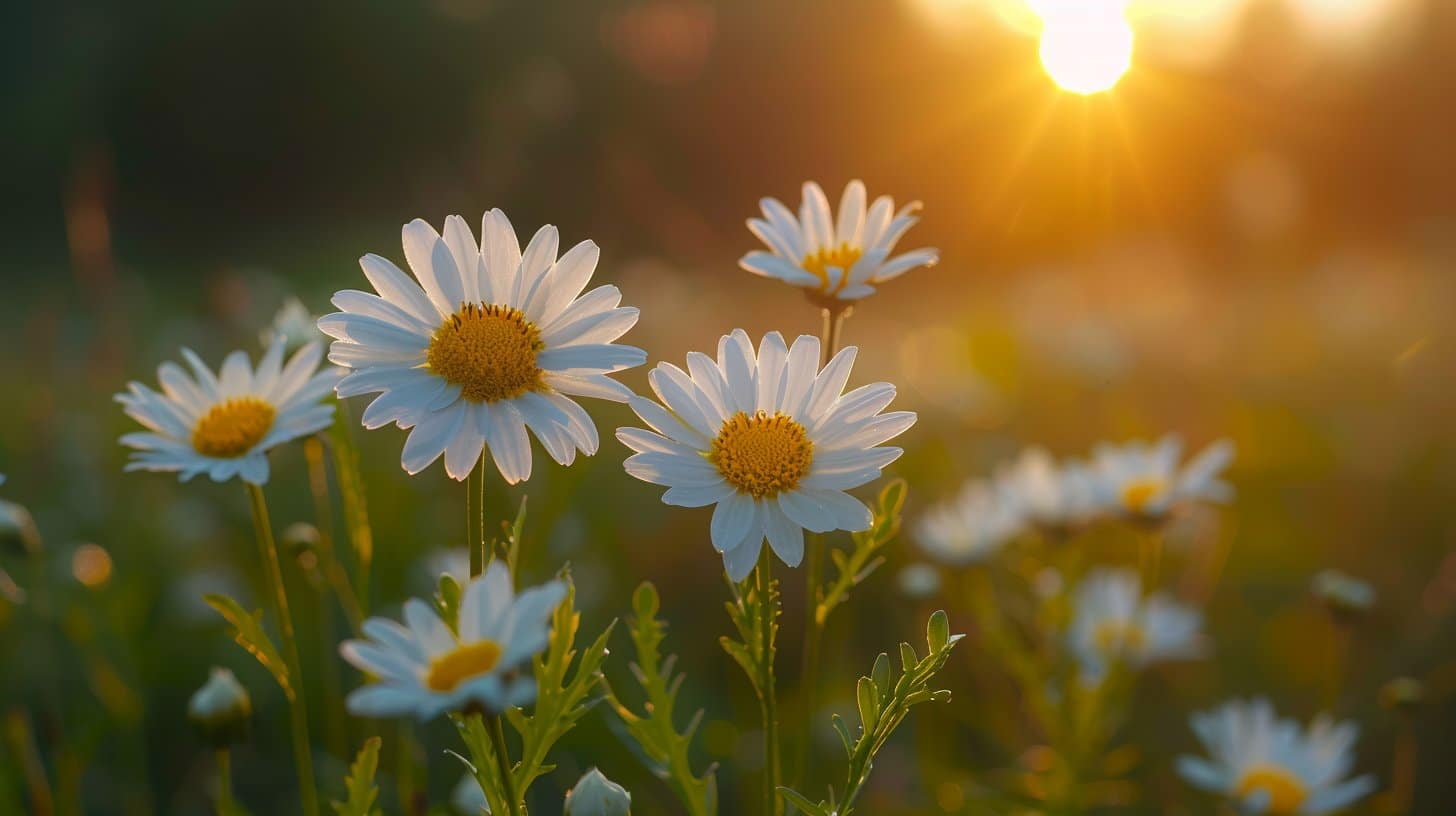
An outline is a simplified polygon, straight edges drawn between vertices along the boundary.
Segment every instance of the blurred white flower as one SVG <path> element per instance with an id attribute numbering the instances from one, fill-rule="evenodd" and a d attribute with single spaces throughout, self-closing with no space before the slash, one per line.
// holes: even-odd
<path id="1" fill-rule="evenodd" d="M 868 507 L 845 491 L 872 481 L 903 452 L 900 448 L 879 446 L 910 428 L 917 416 L 909 412 L 880 413 L 896 395 L 890 383 L 876 383 L 842 394 L 858 350 L 845 347 L 820 371 L 820 341 L 814 336 L 800 336 L 790 349 L 776 331 L 765 336 L 756 352 L 746 332 L 739 330 L 720 339 L 717 360 L 696 351 L 687 356 L 688 371 L 660 362 L 648 378 L 661 403 L 635 396 L 630 403 L 636 414 L 654 430 L 619 428 L 616 438 L 637 452 L 623 463 L 629 475 L 670 488 L 662 497 L 665 504 L 688 507 L 716 505 L 710 528 L 712 544 L 721 553 L 730 578 L 740 582 L 753 570 L 765 537 L 778 557 L 792 568 L 803 560 L 803 531 L 866 530 L 873 520 Z"/>
<path id="2" fill-rule="evenodd" d="M 1334 569 L 1325 569 L 1315 575 L 1311 583 L 1311 592 L 1335 614 L 1344 615 L 1357 615 L 1367 611 L 1375 605 L 1376 595 L 1374 588 L 1367 582 Z"/>
<path id="3" fill-rule="evenodd" d="M 476 778 L 467 772 L 457 783 L 452 790 L 450 797 L 451 808 L 460 816 L 488 816 L 491 812 L 485 794 Z"/>
<path id="4" fill-rule="evenodd" d="M 281 444 L 321 430 L 331 423 L 335 407 L 322 401 L 339 380 L 340 372 L 330 367 L 320 371 L 321 345 L 307 344 L 283 365 L 284 344 L 276 338 L 253 370 L 246 353 L 239 350 L 228 355 L 216 376 L 189 348 L 181 351 L 192 371 L 192 377 L 174 362 L 164 362 L 157 371 L 162 393 L 136 382 L 129 383 L 129 392 L 115 396 L 127 414 L 149 430 L 122 435 L 120 442 L 137 450 L 126 467 L 127 471 L 179 472 L 183 482 L 205 472 L 218 483 L 236 477 L 253 484 L 265 484 L 270 476 L 266 452 Z"/>
<path id="5" fill-rule="evenodd" d="M 920 562 L 907 565 L 901 569 L 897 576 L 897 584 L 901 592 L 911 599 L 922 600 L 935 596 L 941 590 L 942 580 L 940 570 L 932 564 Z"/>
<path id="6" fill-rule="evenodd" d="M 902 236 L 918 221 L 919 202 L 912 202 L 896 212 L 892 198 L 882 195 L 867 207 L 865 186 L 860 180 L 853 180 L 844 188 L 836 222 L 826 196 L 819 184 L 807 181 L 802 188 L 803 200 L 797 217 L 782 202 L 770 197 L 759 201 L 764 218 L 749 218 L 748 228 L 772 250 L 748 252 L 739 262 L 744 270 L 806 289 L 811 298 L 827 306 L 836 301 L 857 301 L 875 292 L 874 286 L 892 279 L 913 268 L 935 264 L 939 253 L 934 248 L 921 248 L 890 258 L 890 254 Z"/>
<path id="7" fill-rule="evenodd" d="M 598 770 L 594 768 L 586 773 L 568 793 L 565 800 L 565 816 L 629 816 L 631 801 L 631 796 L 624 788 L 608 779 Z"/>
<path id="8" fill-rule="evenodd" d="M 515 594 L 507 567 L 498 560 L 464 588 L 459 610 L 458 632 L 452 631 L 428 602 L 411 598 L 404 606 L 405 626 L 379 616 L 366 620 L 361 629 L 368 640 L 348 640 L 339 647 L 343 657 L 360 670 L 379 677 L 378 681 L 351 692 L 346 702 L 350 712 L 358 716 L 387 717 L 412 714 L 422 720 L 475 705 L 495 714 L 534 701 L 536 692 L 534 680 L 515 671 L 548 645 L 551 613 L 566 595 L 566 584 L 556 580 Z"/>
<path id="9" fill-rule="evenodd" d="M 985 561 L 995 555 L 1011 540 L 1025 532 L 1025 521 L 1015 506 L 986 481 L 974 481 L 967 484 L 956 497 L 931 509 L 920 519 L 915 529 L 915 537 L 921 548 L 933 558 L 951 566 L 965 566 Z"/>
<path id="10" fill-rule="evenodd" d="M 1071 648 L 1087 678 L 1094 681 L 1104 676 L 1112 666 L 1120 663 L 1136 669 L 1160 661 L 1199 657 L 1204 650 L 1200 631 L 1202 616 L 1199 611 L 1182 604 L 1160 591 L 1143 598 L 1140 576 L 1133 569 L 1095 569 L 1084 577 L 1075 590 L 1074 617 L 1069 636 Z"/>
<path id="11" fill-rule="evenodd" d="M 1097 509 L 1095 482 L 1087 467 L 1079 462 L 1058 463 L 1044 448 L 1033 447 L 1027 449 L 1012 463 L 998 469 L 995 476 L 995 485 L 1003 500 L 1009 504 L 1012 510 L 1043 529 L 1064 531 L 1087 521 Z"/>
<path id="12" fill-rule="evenodd" d="M 1248 701 L 1232 700 L 1216 710 L 1195 714 L 1191 719 L 1192 728 L 1212 758 L 1181 756 L 1178 761 L 1179 772 L 1192 786 L 1227 797 L 1245 813 L 1261 814 L 1317 816 L 1346 808 L 1376 789 L 1375 779 L 1368 775 L 1345 781 L 1354 763 L 1353 747 L 1359 733 L 1354 723 L 1338 723 L 1323 713 L 1304 731 L 1296 721 L 1277 718 L 1270 703 L 1265 698 Z"/>
<path id="13" fill-rule="evenodd" d="M 326 337 L 317 329 L 317 319 L 297 297 L 289 296 L 275 315 L 269 327 L 260 332 L 260 342 L 267 347 L 277 338 L 282 338 L 286 350 L 294 351 L 309 343 L 326 341 Z"/>
<path id="14" fill-rule="evenodd" d="M 1225 503 L 1233 498 L 1233 488 L 1219 477 L 1234 457 L 1234 446 L 1229 440 L 1221 440 L 1210 445 L 1180 468 L 1181 441 L 1174 435 L 1167 435 L 1154 445 L 1135 441 L 1119 445 L 1103 444 L 1095 448 L 1090 470 L 1098 502 L 1114 511 L 1136 518 L 1161 518 L 1180 503 L 1198 501 Z"/>
<path id="15" fill-rule="evenodd" d="M 578 452 L 594 455 L 599 443 L 596 425 L 571 395 L 625 402 L 632 392 L 606 375 L 645 363 L 644 351 L 613 342 L 637 323 L 638 309 L 619 306 L 621 293 L 611 284 L 581 294 L 595 271 L 600 251 L 591 240 L 577 244 L 558 259 L 559 237 L 555 226 L 542 226 L 522 253 L 513 226 L 499 209 L 485 214 L 480 245 L 460 216 L 447 217 L 443 236 L 420 218 L 403 227 L 404 252 L 416 281 L 386 259 L 371 254 L 361 258 L 361 268 L 379 295 L 351 290 L 338 291 L 331 302 L 342 311 L 319 319 L 318 329 L 335 338 L 329 360 L 354 370 L 337 385 L 340 397 L 379 393 L 362 415 L 363 426 L 374 429 L 392 422 L 411 431 L 402 452 L 403 469 L 416 475 L 443 455 L 448 476 L 463 481 L 486 449 L 509 484 L 528 479 L 533 465 L 528 427 L 555 461 L 569 466 Z"/>

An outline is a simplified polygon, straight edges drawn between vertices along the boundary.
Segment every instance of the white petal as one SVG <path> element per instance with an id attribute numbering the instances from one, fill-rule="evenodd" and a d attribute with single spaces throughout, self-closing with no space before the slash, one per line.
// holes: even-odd
<path id="1" fill-rule="evenodd" d="M 480 250 L 468 225 L 459 215 L 452 215 L 446 218 L 443 238 L 452 255 L 461 284 L 462 301 L 470 303 L 482 302 L 482 287 L 485 282 L 484 263 L 481 256 Z"/>
<path id="2" fill-rule="evenodd" d="M 464 300 L 463 286 L 453 258 L 448 247 L 432 226 L 418 217 L 402 228 L 402 241 L 405 254 L 412 271 L 429 299 L 442 317 L 453 314 Z"/>
<path id="3" fill-rule="evenodd" d="M 855 179 L 847 184 L 840 203 L 836 231 L 837 243 L 844 245 L 857 246 L 866 216 L 866 191 L 862 181 Z"/>
<path id="4" fill-rule="evenodd" d="M 482 253 L 486 266 L 488 288 L 489 302 L 503 303 L 513 296 L 520 271 L 522 256 L 517 237 L 513 227 L 503 212 L 493 208 L 482 217 Z"/>
<path id="5" fill-rule="evenodd" d="M 555 227 L 549 224 L 541 227 L 528 244 L 522 256 L 521 265 L 521 272 L 516 282 L 516 288 L 510 304 L 519 308 L 525 306 L 534 296 L 537 290 L 547 278 L 550 270 L 557 260 L 557 253 L 559 246 L 559 233 Z"/>
<path id="6" fill-rule="evenodd" d="M 530 478 L 532 462 L 529 440 L 523 418 L 518 410 L 508 401 L 501 401 L 490 405 L 489 417 L 483 421 L 482 429 L 497 467 L 508 484 L 515 484 Z"/>
<path id="7" fill-rule="evenodd" d="M 444 452 L 446 473 L 452 478 L 461 481 L 465 480 L 473 470 L 480 459 L 485 439 L 479 429 L 475 415 L 478 409 L 474 404 L 467 404 L 458 409 L 459 413 L 465 414 Z"/>
<path id="8" fill-rule="evenodd" d="M 524 310 L 530 319 L 539 325 L 553 320 L 580 295 L 592 276 L 599 260 L 600 250 L 594 242 L 588 240 L 580 243 L 568 250 L 556 263 L 549 276 L 549 285 L 543 285 L 538 293 Z"/>
<path id="9" fill-rule="evenodd" d="M 776 502 L 761 500 L 764 529 L 771 546 L 776 554 L 790 567 L 797 567 L 802 561 L 804 550 L 803 528 L 792 521 L 780 508 Z"/>
<path id="10" fill-rule="evenodd" d="M 389 260 L 374 254 L 362 256 L 359 262 L 365 275 L 380 296 L 413 317 L 425 326 L 439 324 L 442 316 L 435 308 L 419 285 Z"/>
<path id="11" fill-rule="evenodd" d="M 401 461 L 404 470 L 411 475 L 418 474 L 440 457 L 459 431 L 467 415 L 464 405 L 457 405 L 444 411 L 426 414 L 410 433 L 403 448 Z"/>

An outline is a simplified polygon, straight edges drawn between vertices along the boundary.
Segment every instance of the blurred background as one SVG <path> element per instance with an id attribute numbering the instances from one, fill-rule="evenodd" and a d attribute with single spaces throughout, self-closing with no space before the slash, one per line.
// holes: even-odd
<path id="1" fill-rule="evenodd" d="M 291 780 L 278 695 L 197 597 L 221 589 L 260 604 L 245 501 L 237 485 L 179 484 L 164 475 L 121 476 L 127 420 L 109 397 L 188 345 L 216 364 L 229 348 L 250 347 L 289 295 L 321 314 L 333 290 L 364 287 L 356 259 L 370 251 L 401 261 L 400 224 L 503 207 L 522 233 L 553 222 L 567 244 L 591 237 L 604 249 L 596 281 L 617 283 L 643 320 L 625 340 L 673 362 L 733 329 L 817 332 L 819 315 L 793 290 L 736 268 L 757 242 L 742 225 L 766 194 L 797 206 L 801 181 L 820 180 L 834 201 L 849 178 L 926 209 L 904 246 L 939 246 L 943 262 L 888 284 L 852 316 L 845 337 L 862 349 L 855 380 L 897 382 L 900 407 L 921 412 L 896 471 L 911 481 L 910 516 L 1032 443 L 1077 456 L 1098 442 L 1179 432 L 1193 446 L 1227 435 L 1237 443 L 1237 502 L 1184 531 L 1222 553 L 1207 611 L 1217 658 L 1156 673 L 1142 689 L 1163 716 L 1134 718 L 1129 732 L 1148 746 L 1141 812 L 1205 812 L 1175 780 L 1169 756 L 1196 748 L 1183 715 L 1232 695 L 1266 694 L 1302 720 L 1316 713 L 1327 683 L 1321 610 L 1308 597 L 1310 575 L 1332 565 L 1373 583 L 1380 602 L 1358 628 L 1336 712 L 1362 722 L 1361 769 L 1388 777 L 1398 723 L 1377 704 L 1377 689 L 1400 674 L 1426 682 L 1414 812 L 1441 813 L 1455 800 L 1456 712 L 1456 328 L 1456 5 L 1445 0 L 1133 0 L 1127 4 L 1046 0 L 490 0 L 128 3 L 79 0 L 7 7 L 0 33 L 1 176 L 0 377 L 10 384 L 0 406 L 0 497 L 30 509 L 45 542 L 40 557 L 0 556 L 45 615 L 0 600 L 0 692 L 9 751 L 27 723 L 53 783 L 74 790 L 85 813 L 206 813 L 211 755 L 185 724 L 185 702 L 213 664 L 234 667 L 265 714 L 238 762 L 238 794 L 261 811 Z M 671 509 L 619 470 L 626 451 L 606 434 L 600 455 L 568 471 L 544 461 L 526 490 L 489 487 L 496 518 L 531 494 L 529 570 L 538 578 L 572 562 L 590 636 L 627 611 L 632 586 L 656 581 L 688 679 L 687 705 L 707 708 L 702 761 L 720 761 L 726 814 L 756 785 L 755 702 L 715 642 L 729 627 L 705 512 Z M 966 648 L 947 672 L 955 715 L 915 717 L 881 761 L 865 808 L 872 813 L 971 813 L 988 775 L 1028 761 L 1000 747 L 978 694 L 976 651 Z M 397 467 L 402 431 L 360 433 L 379 563 L 373 594 L 383 609 L 430 588 L 430 557 L 463 540 L 462 488 L 436 469 L 411 480 Z M 849 708 L 850 678 L 902 639 L 917 640 L 928 609 L 947 605 L 957 632 L 975 628 L 948 581 L 941 598 L 907 599 L 893 575 L 922 557 L 907 537 L 830 628 L 826 675 L 843 679 L 830 707 Z M 595 716 L 568 740 L 538 808 L 591 764 L 632 789 L 644 813 L 674 812 L 672 802 Z M 313 518 L 300 454 L 277 454 L 270 494 L 278 526 Z M 423 734 L 429 784 L 441 802 L 459 775 L 439 724 Z M 360 724 L 319 722 L 322 778 L 335 781 Z M 789 584 L 784 663 L 793 674 L 803 588 Z M 357 683 L 321 645 L 309 658 L 312 676 Z M 304 601 L 305 630 L 324 644 L 339 631 Z M 605 429 L 631 419 L 620 406 L 588 405 Z M 645 391 L 642 369 L 621 378 Z"/>

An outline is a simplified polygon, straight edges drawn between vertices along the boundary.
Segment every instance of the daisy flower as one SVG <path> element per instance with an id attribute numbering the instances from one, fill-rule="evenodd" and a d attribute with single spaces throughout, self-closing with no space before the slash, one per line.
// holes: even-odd
<path id="1" fill-rule="evenodd" d="M 409 474 L 417 474 L 443 455 L 448 476 L 463 481 L 487 449 L 507 483 L 529 479 L 532 466 L 528 427 L 554 460 L 568 466 L 579 451 L 591 456 L 599 447 L 596 427 L 573 395 L 626 402 L 632 391 L 605 375 L 645 363 L 643 350 L 613 343 L 638 321 L 638 309 L 619 306 L 621 295 L 616 286 L 606 285 L 581 294 L 596 268 L 600 250 L 592 241 L 583 241 L 558 257 L 559 234 L 554 226 L 542 226 L 522 252 L 510 222 L 499 209 L 484 215 L 480 246 L 460 216 L 447 217 L 443 236 L 422 219 L 403 226 L 404 253 L 415 281 L 386 259 L 368 254 L 359 262 L 377 295 L 353 290 L 338 291 L 331 302 L 342 311 L 319 319 L 318 328 L 333 338 L 330 360 L 353 371 L 338 384 L 340 397 L 379 393 L 361 417 L 364 427 L 374 429 L 392 422 L 410 432 L 402 452 L 402 465 Z"/>
<path id="2" fill-rule="evenodd" d="M 986 561 L 1000 551 L 1008 542 L 1025 531 L 1025 521 L 1016 506 L 984 480 L 976 480 L 967 484 L 956 497 L 933 508 L 920 519 L 916 527 L 916 538 L 922 549 L 935 559 L 952 566 L 966 566 Z"/>
<path id="3" fill-rule="evenodd" d="M 297 297 L 289 296 L 274 317 L 271 325 L 260 333 L 261 342 L 266 346 L 272 342 L 275 337 L 283 337 L 286 350 L 295 350 L 310 342 L 325 340 L 316 326 L 317 319 Z"/>
<path id="4" fill-rule="evenodd" d="M 897 277 L 910 269 L 936 264 L 939 252 L 932 248 L 922 248 L 891 257 L 898 240 L 918 221 L 919 202 L 913 202 L 895 212 L 892 198 L 882 195 L 867 207 L 865 185 L 854 179 L 844 189 L 836 221 L 824 191 L 815 182 L 805 182 L 798 217 L 776 198 L 761 198 L 760 205 L 764 218 L 749 218 L 748 228 L 771 250 L 749 252 L 740 261 L 740 266 L 747 271 L 806 289 L 810 298 L 828 307 L 837 301 L 853 302 L 874 293 L 876 285 Z"/>
<path id="5" fill-rule="evenodd" d="M 1024 451 L 1014 462 L 999 469 L 995 477 L 996 488 L 1005 501 L 1029 521 L 1044 529 L 1065 530 L 1084 522 L 1095 512 L 1096 500 L 1093 480 L 1085 465 L 1075 462 L 1060 464 L 1044 448 L 1032 447 Z"/>
<path id="6" fill-rule="evenodd" d="M 1234 446 L 1229 440 L 1221 440 L 1210 445 L 1180 468 L 1181 441 L 1174 435 L 1168 435 L 1154 445 L 1135 441 L 1119 446 L 1103 444 L 1095 450 L 1091 466 L 1099 502 L 1125 515 L 1144 518 L 1161 518 L 1180 503 L 1195 501 L 1226 503 L 1232 499 L 1234 489 L 1219 477 L 1234 457 Z"/>
<path id="7" fill-rule="evenodd" d="M 1354 763 L 1353 748 L 1359 728 L 1352 723 L 1337 723 L 1327 715 L 1319 715 L 1305 731 L 1295 721 L 1277 718 L 1269 701 L 1259 698 L 1248 702 L 1234 700 L 1213 711 L 1195 714 L 1191 719 L 1192 728 L 1212 758 L 1180 756 L 1177 769 L 1186 781 L 1197 788 L 1228 797 L 1246 813 L 1283 815 L 1318 816 L 1345 808 L 1375 790 L 1375 779 L 1368 775 L 1345 780 Z"/>
<path id="8" fill-rule="evenodd" d="M 165 362 L 157 369 L 161 393 L 137 382 L 128 383 L 128 392 L 115 396 L 127 414 L 149 430 L 122 435 L 121 443 L 135 449 L 126 471 L 178 472 L 184 482 L 203 472 L 219 483 L 238 476 L 247 483 L 262 485 L 269 479 L 268 450 L 330 426 L 334 407 L 322 401 L 339 380 L 339 372 L 329 367 L 319 371 L 321 344 L 306 344 L 283 365 L 284 342 L 276 337 L 254 370 L 243 350 L 229 353 L 216 375 L 188 348 L 181 352 L 191 371 L 191 376 L 174 362 Z"/>
<path id="9" fill-rule="evenodd" d="M 746 332 L 737 330 L 719 340 L 716 360 L 697 351 L 687 355 L 687 371 L 662 362 L 648 376 L 660 403 L 634 396 L 629 405 L 652 430 L 621 428 L 616 438 L 636 452 L 625 461 L 626 472 L 644 481 L 668 487 L 663 503 L 686 507 L 715 506 L 710 529 L 712 544 L 722 554 L 729 577 L 740 582 L 752 571 L 764 539 L 786 564 L 797 567 L 803 556 L 803 531 L 866 530 L 873 520 L 868 507 L 844 491 L 869 483 L 902 454 L 901 448 L 879 446 L 908 429 L 917 418 L 910 412 L 879 413 L 895 398 L 894 386 L 878 382 L 842 394 L 858 350 L 845 347 L 820 371 L 820 341 L 814 336 L 800 336 L 790 349 L 778 332 L 766 334 L 756 352 Z"/>
<path id="10" fill-rule="evenodd" d="M 1089 573 L 1076 588 L 1074 603 L 1074 617 L 1070 633 L 1070 646 L 1082 668 L 1092 678 L 1101 677 L 1112 664 L 1121 662 L 1137 669 L 1156 662 L 1197 657 L 1202 653 L 1203 643 L 1199 632 L 1202 618 L 1200 612 L 1176 601 L 1160 591 L 1143 598 L 1140 578 L 1136 571 L 1125 569 L 1098 569 Z"/>
<path id="11" fill-rule="evenodd" d="M 340 646 L 341 655 L 355 667 L 380 679 L 356 690 L 347 699 L 348 710 L 357 716 L 388 717 L 412 714 L 423 720 L 476 705 L 494 713 L 533 702 L 536 692 L 535 682 L 518 670 L 548 645 L 550 617 L 567 592 L 564 582 L 557 580 L 515 594 L 509 572 L 503 561 L 494 561 L 482 575 L 469 582 L 463 591 L 457 628 L 453 631 L 440 617 L 431 603 L 411 598 L 404 606 L 405 625 L 377 616 L 364 621 L 361 629 L 367 640 L 348 640 Z"/>

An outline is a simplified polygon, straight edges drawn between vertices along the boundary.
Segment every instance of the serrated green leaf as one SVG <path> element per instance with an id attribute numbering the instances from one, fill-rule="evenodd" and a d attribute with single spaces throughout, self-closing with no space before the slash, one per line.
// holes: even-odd
<path id="1" fill-rule="evenodd" d="M 277 649 L 263 628 L 261 610 L 249 613 L 239 602 L 228 596 L 220 594 L 203 594 L 204 601 L 218 612 L 232 627 L 230 634 L 236 642 L 257 659 L 272 675 L 289 700 L 293 699 L 294 692 L 289 679 L 289 672 Z"/>
<path id="2" fill-rule="evenodd" d="M 780 786 L 777 790 L 781 798 L 807 816 L 833 816 L 832 811 L 828 803 L 822 802 L 815 803 L 792 789 Z"/>
<path id="3" fill-rule="evenodd" d="M 375 783 L 381 739 L 377 737 L 371 737 L 364 743 L 350 767 L 348 775 L 345 780 L 346 798 L 344 802 L 333 801 L 331 805 L 337 816 L 380 816 L 380 811 L 373 808 L 379 792 Z"/>

